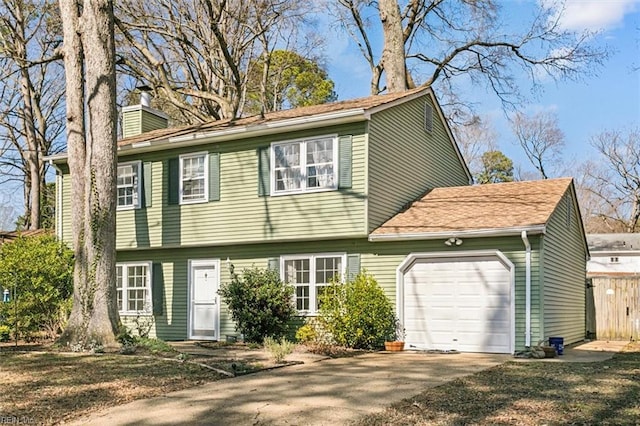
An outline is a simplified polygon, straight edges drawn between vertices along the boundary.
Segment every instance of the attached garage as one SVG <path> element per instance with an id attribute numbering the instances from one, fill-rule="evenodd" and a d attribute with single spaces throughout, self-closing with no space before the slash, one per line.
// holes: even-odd
<path id="1" fill-rule="evenodd" d="M 588 251 L 572 179 L 555 179 L 542 181 L 518 182 L 433 189 L 373 231 L 368 240 L 378 246 L 371 258 L 363 257 L 363 268 L 390 281 L 385 268 L 394 267 L 396 309 L 405 331 L 405 348 L 419 350 L 456 350 L 464 352 L 511 353 L 524 351 L 551 337 L 562 337 L 566 345 L 585 339 L 585 268 Z"/>
<path id="2" fill-rule="evenodd" d="M 499 252 L 461 252 L 452 257 L 450 253 L 411 254 L 400 268 L 398 281 L 401 285 L 398 310 L 406 332 L 406 343 L 409 348 L 417 349 L 456 350 L 467 352 L 512 353 L 514 345 L 514 291 L 513 264 Z"/>

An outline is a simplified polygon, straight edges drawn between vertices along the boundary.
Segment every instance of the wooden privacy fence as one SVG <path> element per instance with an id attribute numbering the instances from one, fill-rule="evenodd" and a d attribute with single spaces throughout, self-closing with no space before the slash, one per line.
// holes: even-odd
<path id="1" fill-rule="evenodd" d="M 625 277 L 592 277 L 591 282 L 591 288 L 587 288 L 586 312 L 587 330 L 590 334 L 595 332 L 596 338 L 602 340 L 640 340 L 640 276 L 627 276 Z"/>

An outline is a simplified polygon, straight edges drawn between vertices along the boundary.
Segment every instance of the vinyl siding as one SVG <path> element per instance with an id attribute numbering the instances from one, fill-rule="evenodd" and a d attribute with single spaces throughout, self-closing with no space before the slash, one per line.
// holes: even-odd
<path id="1" fill-rule="evenodd" d="M 551 217 L 547 227 L 547 232 L 543 239 L 543 260 L 544 272 L 542 292 L 544 325 L 544 338 L 555 337 L 563 337 L 565 345 L 584 340 L 585 336 L 585 300 L 586 254 L 584 243 L 584 237 L 572 187 L 568 189 Z"/>
<path id="2" fill-rule="evenodd" d="M 396 270 L 409 253 L 420 252 L 450 251 L 453 257 L 457 251 L 499 249 L 514 263 L 516 280 L 516 350 L 524 349 L 524 281 L 524 256 L 523 243 L 519 237 L 506 238 L 478 239 L 466 239 L 460 248 L 445 247 L 442 240 L 429 241 L 372 243 L 364 239 L 354 239 L 289 243 L 285 244 L 259 244 L 201 248 L 187 248 L 167 250 L 147 250 L 124 251 L 118 253 L 118 262 L 131 261 L 153 261 L 162 263 L 164 276 L 163 315 L 156 317 L 156 333 L 158 337 L 168 340 L 178 340 L 187 338 L 187 279 L 189 259 L 220 259 L 221 283 L 228 282 L 230 278 L 226 261 L 227 257 L 234 264 L 237 273 L 253 266 L 268 268 L 269 259 L 284 255 L 330 253 L 361 253 L 361 267 L 375 277 L 395 307 L 396 300 Z M 537 288 L 539 280 L 538 238 L 532 236 L 532 286 L 534 290 L 532 298 L 532 341 L 540 338 L 540 302 L 538 298 L 541 293 Z M 226 305 L 222 302 L 220 321 L 221 337 L 227 334 L 237 334 Z"/>
<path id="3" fill-rule="evenodd" d="M 436 107 L 429 96 L 424 96 L 395 107 L 373 114 L 369 124 L 368 179 L 368 231 L 375 229 L 399 211 L 407 204 L 434 187 L 468 185 L 468 178 L 447 133 L 444 123 L 440 121 Z M 424 124 L 425 101 L 433 107 L 433 132 L 426 132 Z"/>
<path id="4" fill-rule="evenodd" d="M 142 133 L 154 130 L 166 128 L 167 126 L 167 120 L 149 111 L 145 110 L 142 106 L 137 106 L 139 108 L 123 112 L 122 117 L 122 134 L 124 138 L 138 135 Z"/>
<path id="5" fill-rule="evenodd" d="M 365 236 L 365 197 L 364 166 L 365 148 L 364 123 L 316 130 L 312 132 L 298 132 L 266 138 L 255 138 L 225 143 L 214 144 L 128 157 L 120 157 L 119 162 L 138 160 L 151 163 L 152 191 L 151 207 L 117 212 L 117 249 L 148 248 L 253 243 L 302 239 L 322 239 L 358 236 Z M 257 149 L 275 141 L 327 134 L 353 135 L 352 170 L 352 188 L 312 193 L 258 197 L 258 164 Z M 168 200 L 168 160 L 186 153 L 203 151 L 220 153 L 220 200 L 198 204 L 182 205 L 169 205 Z M 64 198 L 62 212 L 64 218 L 70 214 L 69 197 Z M 66 240 L 71 231 L 69 222 L 64 221 L 63 233 Z M 64 179 L 66 185 L 70 179 Z"/>

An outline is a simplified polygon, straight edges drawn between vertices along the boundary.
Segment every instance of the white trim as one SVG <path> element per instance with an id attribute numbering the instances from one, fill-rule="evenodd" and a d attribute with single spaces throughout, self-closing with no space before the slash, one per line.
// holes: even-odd
<path id="1" fill-rule="evenodd" d="M 56 194 L 55 219 L 56 235 L 59 240 L 63 240 L 63 214 L 62 210 L 63 206 L 63 175 L 58 173 L 59 170 L 56 166 L 56 177 L 55 175 L 56 183 Z"/>
<path id="2" fill-rule="evenodd" d="M 386 241 L 399 241 L 422 240 L 446 239 L 452 237 L 466 238 L 481 237 L 519 236 L 524 229 L 531 235 L 546 233 L 546 227 L 542 225 L 536 225 L 527 227 L 515 227 L 492 229 L 483 229 L 463 231 L 429 232 L 403 233 L 370 234 L 368 238 L 369 242 Z"/>
<path id="3" fill-rule="evenodd" d="M 304 138 L 276 141 L 272 142 L 270 146 L 270 166 L 269 170 L 270 188 L 270 194 L 273 196 L 278 196 L 305 193 L 333 191 L 338 189 L 339 169 L 339 152 L 338 148 L 339 142 L 337 134 L 328 134 Z M 307 143 L 329 138 L 332 140 L 333 185 L 328 187 L 307 188 L 307 163 L 306 159 L 307 149 Z M 299 151 L 300 163 L 301 185 L 300 189 L 286 190 L 276 190 L 276 181 L 275 183 L 276 169 L 275 146 L 286 145 L 289 144 L 298 144 L 300 148 Z"/>
<path id="4" fill-rule="evenodd" d="M 396 271 L 396 309 L 397 315 L 401 322 L 404 323 L 404 275 L 417 259 L 450 259 L 455 260 L 461 258 L 495 257 L 510 271 L 510 309 L 511 313 L 510 318 L 511 323 L 510 336 L 510 354 L 515 351 L 515 286 L 515 265 L 499 250 L 468 250 L 470 251 L 450 252 L 425 252 L 411 253 L 401 262 Z"/>
<path id="5" fill-rule="evenodd" d="M 193 204 L 196 204 L 208 202 L 209 198 L 209 153 L 205 151 L 183 154 L 179 156 L 179 205 Z M 183 200 L 183 160 L 189 158 L 196 158 L 204 155 L 204 194 L 202 199 Z"/>
<path id="6" fill-rule="evenodd" d="M 428 88 L 372 108 L 356 108 L 275 121 L 267 123 L 226 128 L 227 129 L 182 134 L 183 129 L 175 129 L 175 133 L 182 133 L 174 136 L 169 135 L 165 137 L 149 141 L 151 145 L 141 146 L 145 141 L 139 142 L 135 145 L 129 144 L 118 146 L 118 154 L 124 151 L 128 154 L 158 151 L 166 149 L 168 144 L 173 148 L 181 146 L 194 146 L 238 139 L 238 134 L 243 138 L 259 137 L 281 133 L 285 130 L 292 131 L 315 129 L 326 126 L 346 124 L 370 120 L 371 116 L 376 113 L 385 110 L 428 94 L 432 96 L 432 90 Z M 67 153 L 46 156 L 44 160 L 60 161 L 68 159 Z M 438 105 L 437 110 L 442 119 L 441 109 Z M 448 135 L 450 131 L 446 125 Z M 455 150 L 459 153 L 457 145 Z"/>
<path id="7" fill-rule="evenodd" d="M 336 253 L 324 253 L 302 254 L 292 254 L 280 256 L 279 262 L 280 276 L 284 283 L 286 277 L 285 262 L 289 260 L 309 260 L 309 310 L 301 310 L 297 312 L 301 316 L 312 316 L 317 314 L 316 305 L 316 294 L 315 290 L 317 287 L 315 278 L 316 270 L 316 259 L 321 258 L 341 258 L 341 281 L 345 281 L 346 271 L 346 267 L 347 257 L 346 252 L 340 252 Z M 294 304 L 297 296 L 294 291 Z M 289 284 L 295 287 L 297 284 Z"/>
<path id="8" fill-rule="evenodd" d="M 140 261 L 138 262 L 116 262 L 116 268 L 121 266 L 123 270 L 122 279 L 122 310 L 119 310 L 119 314 L 123 316 L 153 316 L 153 300 L 152 289 L 153 285 L 152 268 L 152 261 Z M 127 292 L 129 288 L 127 284 L 128 282 L 128 267 L 146 266 L 147 270 L 147 299 L 146 304 L 149 308 L 147 310 L 137 311 L 131 311 L 127 309 L 128 303 L 128 296 Z M 117 271 L 116 273 L 116 280 L 117 278 Z"/>
<path id="9" fill-rule="evenodd" d="M 218 290 L 220 286 L 220 259 L 189 259 L 188 261 L 187 282 L 188 286 L 187 303 L 187 338 L 190 339 L 215 340 L 219 340 L 220 336 L 220 313 L 221 309 L 220 302 L 220 296 L 216 296 L 216 314 L 214 320 L 215 336 L 198 336 L 192 334 L 192 327 L 193 323 L 192 312 L 193 276 L 194 268 L 203 267 L 209 267 L 213 266 L 216 270 L 216 275 Z"/>
<path id="10" fill-rule="evenodd" d="M 131 105 L 125 106 L 121 108 L 121 113 L 133 112 L 140 111 L 145 111 L 164 119 L 169 120 L 169 116 L 163 112 L 154 108 L 139 104 Z"/>
<path id="11" fill-rule="evenodd" d="M 522 231 L 521 236 L 523 242 L 525 246 L 525 317 L 525 347 L 531 347 L 531 246 L 526 231 Z"/>
<path id="12" fill-rule="evenodd" d="M 135 161 L 131 161 L 127 162 L 117 163 L 116 170 L 116 210 L 121 211 L 132 210 L 141 208 L 142 184 L 142 162 L 139 160 Z M 117 172 L 119 167 L 124 167 L 129 166 L 133 166 L 134 173 L 133 174 L 133 179 L 135 179 L 132 183 L 133 188 L 135 193 L 135 199 L 132 205 L 117 206 L 118 201 L 117 184 L 118 174 Z"/>

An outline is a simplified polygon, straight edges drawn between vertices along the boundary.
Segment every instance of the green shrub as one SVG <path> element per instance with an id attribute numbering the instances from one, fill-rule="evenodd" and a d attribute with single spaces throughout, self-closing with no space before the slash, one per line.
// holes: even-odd
<path id="1" fill-rule="evenodd" d="M 352 280 L 346 283 L 333 283 L 326 287 L 320 298 L 319 318 L 325 330 L 331 334 L 338 345 L 359 349 L 376 349 L 383 346 L 388 337 L 395 334 L 397 321 L 391 303 L 373 276 L 362 272 Z"/>
<path id="2" fill-rule="evenodd" d="M 17 320 L 19 336 L 28 340 L 40 336 L 52 338 L 58 334 L 66 323 L 71 306 L 73 271 L 73 252 L 52 236 L 46 235 L 33 237 L 19 237 L 14 241 L 0 246 L 0 289 L 5 288 L 10 290 L 12 300 L 8 303 L 0 303 L 0 317 L 4 318 L 3 322 L 13 330 Z"/>
<path id="3" fill-rule="evenodd" d="M 218 292 L 226 302 L 230 310 L 232 318 L 236 323 L 236 329 L 244 335 L 245 341 L 250 342 L 262 343 L 263 339 L 268 336 L 279 338 L 286 335 L 288 324 L 296 313 L 293 304 L 293 287 L 285 284 L 280 280 L 276 271 L 258 268 L 244 269 L 241 277 L 233 271 L 233 266 L 231 266 L 231 282 L 223 284 Z"/>
<path id="4" fill-rule="evenodd" d="M 0 325 L 0 342 L 6 342 L 10 340 L 11 330 L 9 326 L 5 325 Z"/>
<path id="5" fill-rule="evenodd" d="M 332 346 L 336 344 L 336 342 L 332 334 L 328 331 L 322 318 L 316 317 L 307 317 L 303 326 L 298 329 L 295 337 L 298 342 L 309 345 L 322 346 Z"/>
<path id="6" fill-rule="evenodd" d="M 287 355 L 291 354 L 295 348 L 295 344 L 293 342 L 287 341 L 284 337 L 279 341 L 271 337 L 265 337 L 264 340 L 264 346 L 266 350 L 270 353 L 275 363 L 283 363 Z"/>

